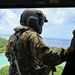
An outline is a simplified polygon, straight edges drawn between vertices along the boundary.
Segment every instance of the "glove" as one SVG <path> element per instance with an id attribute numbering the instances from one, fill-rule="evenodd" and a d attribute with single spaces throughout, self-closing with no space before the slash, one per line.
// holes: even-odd
<path id="1" fill-rule="evenodd" d="M 70 48 L 71 52 L 75 51 L 75 31 L 74 29 L 73 34 L 74 35 L 71 41 L 71 43 Z"/>
<path id="2" fill-rule="evenodd" d="M 71 41 L 71 43 L 69 47 L 64 51 L 64 60 L 67 61 L 69 54 L 73 54 L 75 50 L 75 30 L 72 32 L 74 36 L 73 37 Z"/>

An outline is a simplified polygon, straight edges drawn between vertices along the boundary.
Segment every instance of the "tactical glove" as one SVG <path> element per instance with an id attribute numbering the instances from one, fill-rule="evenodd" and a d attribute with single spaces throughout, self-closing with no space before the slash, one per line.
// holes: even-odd
<path id="1" fill-rule="evenodd" d="M 70 49 L 72 53 L 73 52 L 75 51 L 75 31 L 74 29 L 73 34 L 74 35 L 71 41 Z"/>
<path id="2" fill-rule="evenodd" d="M 69 56 L 69 54 L 70 54 L 74 53 L 75 49 L 75 30 L 72 32 L 74 36 L 73 37 L 71 41 L 71 43 L 69 47 L 64 51 L 64 56 L 63 54 L 64 58 L 63 56 L 64 61 L 68 61 L 67 60 Z M 64 50 L 64 49 L 63 48 L 63 50 Z"/>

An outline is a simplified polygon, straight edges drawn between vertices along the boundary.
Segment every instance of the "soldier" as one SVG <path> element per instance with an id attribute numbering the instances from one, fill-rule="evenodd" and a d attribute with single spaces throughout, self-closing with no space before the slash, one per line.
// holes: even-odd
<path id="1" fill-rule="evenodd" d="M 52 68 L 53 67 L 57 65 L 62 63 L 67 60 L 68 56 L 70 52 L 70 48 L 69 46 L 66 50 L 63 48 L 59 49 L 61 50 L 51 51 L 50 49 L 44 42 L 41 36 L 40 35 L 42 32 L 42 28 L 44 24 L 44 22 L 48 22 L 48 21 L 44 15 L 42 11 L 38 10 L 26 10 L 21 14 L 20 21 L 21 26 L 17 27 L 14 29 L 16 33 L 13 34 L 13 35 L 11 35 L 6 46 L 6 50 L 5 54 L 9 61 L 11 61 L 11 56 L 10 58 L 11 51 L 13 46 L 11 44 L 12 42 L 11 42 L 13 38 L 13 36 L 15 36 L 15 34 L 19 32 L 21 32 L 19 39 L 20 42 L 22 46 L 19 47 L 20 44 L 16 45 L 15 48 L 16 46 L 20 48 L 16 49 L 14 50 L 17 50 L 17 51 L 14 56 L 16 55 L 17 57 L 18 63 L 18 67 L 19 65 L 20 71 L 21 73 L 16 74 L 19 75 L 25 75 L 24 72 L 28 73 L 26 74 L 28 75 L 32 75 L 32 72 L 25 72 L 27 71 L 25 67 L 26 66 L 25 63 L 28 62 L 25 58 L 24 60 L 20 54 L 23 50 L 23 52 L 22 56 L 24 53 L 29 60 L 34 69 L 36 69 L 38 66 L 38 68 L 44 65 L 45 66 Z M 48 75 L 50 71 L 51 70 L 50 68 L 48 74 L 46 73 L 46 75 Z M 19 51 L 18 53 L 18 49 L 20 49 L 20 53 Z M 40 75 L 45 75 L 43 74 L 39 74 Z M 16 40 L 16 42 L 14 41 L 16 44 L 17 42 Z M 39 75 L 37 74 L 35 74 L 35 75 Z M 8 74 L 11 75 L 13 74 Z M 47 70 L 48 70 L 47 68 L 46 72 Z M 15 73 L 14 75 L 16 75 Z"/>

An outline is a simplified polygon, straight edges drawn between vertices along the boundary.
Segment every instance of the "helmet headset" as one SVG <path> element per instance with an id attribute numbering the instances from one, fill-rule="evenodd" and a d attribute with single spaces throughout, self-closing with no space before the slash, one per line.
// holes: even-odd
<path id="1" fill-rule="evenodd" d="M 44 14 L 39 10 L 25 10 L 21 15 L 20 20 L 20 24 L 24 26 L 27 26 L 33 29 L 38 33 L 41 34 L 42 32 L 42 27 L 44 23 L 44 22 L 48 22 L 48 20 L 47 20 L 45 15 L 44 17 Z"/>

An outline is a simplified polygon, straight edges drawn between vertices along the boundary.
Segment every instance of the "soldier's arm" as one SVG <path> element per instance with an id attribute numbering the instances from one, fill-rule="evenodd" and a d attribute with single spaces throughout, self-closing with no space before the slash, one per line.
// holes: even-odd
<path id="1" fill-rule="evenodd" d="M 60 49 L 55 51 L 51 51 L 50 49 L 46 51 L 43 57 L 43 60 L 46 65 L 50 65 L 54 66 L 58 65 L 67 60 L 68 56 L 70 52 L 69 48 L 68 48 L 65 50 L 64 48 L 60 48 Z"/>
<path id="2" fill-rule="evenodd" d="M 26 35 L 29 35 L 28 40 L 28 46 L 30 50 L 33 57 L 35 57 L 35 58 L 39 63 L 40 60 L 47 65 L 50 65 L 55 66 L 67 60 L 67 57 L 69 53 L 69 48 L 66 50 L 62 48 L 59 50 L 55 51 L 51 51 L 49 47 L 47 47 L 47 46 L 43 41 L 43 40 L 40 35 L 34 32 L 30 31 L 30 33 Z M 21 41 L 24 42 L 24 41 L 26 38 Z"/>
<path id="3" fill-rule="evenodd" d="M 66 61 L 70 52 L 70 48 L 69 47 L 65 50 L 64 48 L 60 48 L 59 50 L 53 50 L 55 51 L 50 50 L 50 48 L 44 43 L 43 39 L 39 36 L 38 35 L 39 40 L 36 40 L 40 42 L 41 43 L 38 43 L 36 47 L 37 53 L 39 53 L 38 56 L 46 65 L 51 65 L 55 66 L 62 63 L 62 62 Z M 39 46 L 39 51 L 38 48 L 38 44 Z"/>

